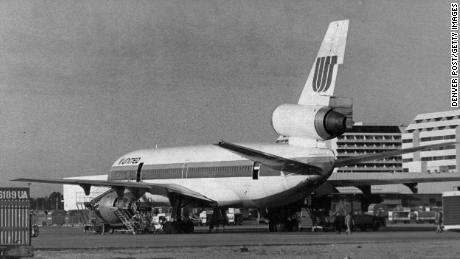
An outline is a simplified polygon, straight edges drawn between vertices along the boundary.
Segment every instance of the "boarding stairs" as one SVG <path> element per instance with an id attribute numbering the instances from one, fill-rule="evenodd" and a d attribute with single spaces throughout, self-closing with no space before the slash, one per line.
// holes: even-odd
<path id="1" fill-rule="evenodd" d="M 134 236 L 136 233 L 135 224 L 130 214 L 126 209 L 119 208 L 115 210 L 114 213 L 120 220 L 126 228 L 128 232 L 131 232 Z"/>
<path id="2" fill-rule="evenodd" d="M 86 208 L 85 204 L 82 202 L 78 202 L 77 201 L 76 206 L 80 219 L 80 223 L 83 225 L 85 225 L 89 223 L 90 221 L 89 216 L 89 212 Z"/>

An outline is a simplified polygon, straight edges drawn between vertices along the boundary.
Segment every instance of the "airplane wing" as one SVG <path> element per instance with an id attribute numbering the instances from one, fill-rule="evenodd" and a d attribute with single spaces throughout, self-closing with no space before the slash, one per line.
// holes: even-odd
<path id="1" fill-rule="evenodd" d="M 432 149 L 438 148 L 446 146 L 453 145 L 457 144 L 457 142 L 449 142 L 447 143 L 435 144 L 410 148 L 391 151 L 368 155 L 361 156 L 357 156 L 338 160 L 334 163 L 334 167 L 340 167 L 348 165 L 352 165 L 367 161 L 371 161 L 380 159 L 401 154 L 410 153 L 423 150 Z"/>
<path id="2" fill-rule="evenodd" d="M 175 184 L 144 183 L 142 182 L 123 182 L 113 181 L 95 180 L 73 179 L 44 179 L 22 178 L 12 179 L 12 181 L 45 183 L 60 184 L 80 185 L 85 191 L 85 193 L 90 186 L 102 186 L 114 188 L 126 188 L 131 189 L 144 190 L 150 193 L 164 196 L 169 197 L 169 195 L 176 195 L 181 196 L 207 204 L 212 205 L 210 206 L 217 205 L 215 201 L 199 193 L 182 186 Z M 89 188 L 87 193 L 89 194 Z"/>
<path id="3" fill-rule="evenodd" d="M 258 162 L 268 167 L 273 169 L 292 173 L 296 173 L 306 175 L 321 175 L 321 168 L 294 160 L 278 156 L 260 151 L 238 145 L 222 141 L 215 145 L 217 145 L 228 150 L 240 155 L 250 160 Z"/>

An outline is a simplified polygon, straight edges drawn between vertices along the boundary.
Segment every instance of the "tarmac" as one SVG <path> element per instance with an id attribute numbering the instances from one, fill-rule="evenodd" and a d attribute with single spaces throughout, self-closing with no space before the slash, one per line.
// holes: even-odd
<path id="1" fill-rule="evenodd" d="M 41 228 L 39 237 L 33 238 L 32 243 L 35 249 L 35 258 L 215 258 L 246 257 L 250 258 L 271 257 L 300 258 L 307 254 L 312 258 L 344 258 L 343 254 L 353 258 L 385 258 L 396 256 L 400 258 L 460 258 L 460 233 L 454 232 L 435 233 L 435 225 L 429 224 L 402 224 L 385 227 L 376 232 L 355 232 L 350 235 L 344 233 L 338 234 L 334 232 L 285 232 L 269 233 L 264 225 L 256 226 L 228 227 L 224 231 L 208 233 L 206 227 L 197 227 L 197 233 L 169 235 L 161 233 L 136 235 L 119 233 L 101 235 L 85 232 L 80 228 L 66 227 L 47 227 Z M 441 254 L 431 254 L 444 247 Z"/>

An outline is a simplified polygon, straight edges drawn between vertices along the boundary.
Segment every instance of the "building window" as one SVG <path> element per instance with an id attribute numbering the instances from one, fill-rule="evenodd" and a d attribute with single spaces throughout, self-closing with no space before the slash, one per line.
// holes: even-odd
<path id="1" fill-rule="evenodd" d="M 421 140 L 420 138 L 421 142 L 431 141 L 434 141 L 446 139 L 455 139 L 455 135 L 447 135 L 445 136 L 426 137 L 422 137 Z"/>

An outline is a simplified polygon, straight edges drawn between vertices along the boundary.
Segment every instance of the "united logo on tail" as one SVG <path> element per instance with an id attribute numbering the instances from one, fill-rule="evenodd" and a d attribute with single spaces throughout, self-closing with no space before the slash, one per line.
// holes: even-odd
<path id="1" fill-rule="evenodd" d="M 339 65 L 343 64 L 349 22 L 347 19 L 330 23 L 327 30 L 315 59 L 309 71 L 308 77 L 299 99 L 298 104 L 305 105 L 314 105 L 327 106 L 331 105 L 331 98 L 334 94 Z"/>
<path id="2" fill-rule="evenodd" d="M 334 66 L 337 64 L 337 56 L 335 55 L 336 56 L 318 57 L 316 61 L 316 62 L 314 75 L 312 85 L 313 90 L 316 92 L 324 92 L 328 90 L 331 84 L 332 79 L 333 75 Z"/>

